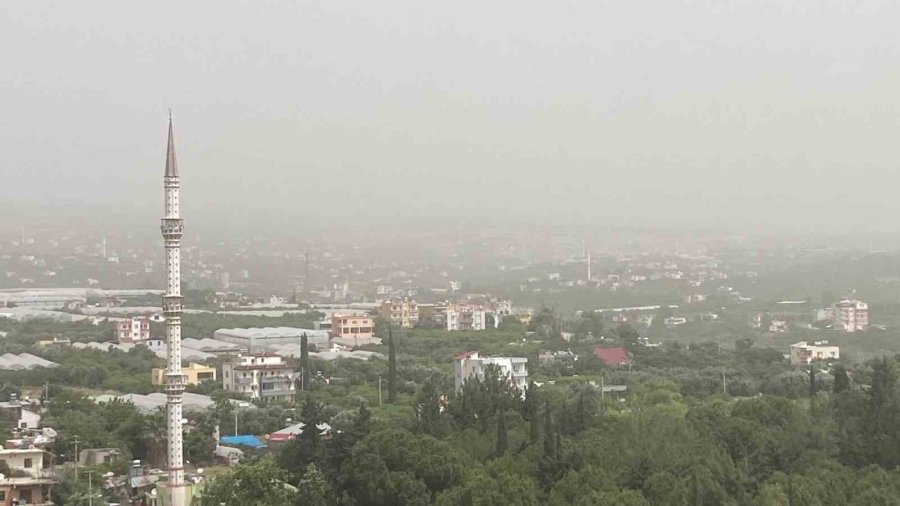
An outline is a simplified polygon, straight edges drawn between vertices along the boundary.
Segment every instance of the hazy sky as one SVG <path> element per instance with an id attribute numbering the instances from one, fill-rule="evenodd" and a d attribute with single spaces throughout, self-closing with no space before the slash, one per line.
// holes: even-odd
<path id="1" fill-rule="evenodd" d="M 0 81 L 0 199 L 15 203 L 90 203 L 98 209 L 133 206 L 136 213 L 161 213 L 167 109 L 173 108 L 186 218 L 198 223 L 225 216 L 257 221 L 268 214 L 299 220 L 323 220 L 330 216 L 454 216 L 579 218 L 603 223 L 756 224 L 815 230 L 859 226 L 898 229 L 900 174 L 900 1 L 675 1 L 261 1 L 140 2 L 84 1 L 5 2 L 0 8 L 3 77 Z"/>

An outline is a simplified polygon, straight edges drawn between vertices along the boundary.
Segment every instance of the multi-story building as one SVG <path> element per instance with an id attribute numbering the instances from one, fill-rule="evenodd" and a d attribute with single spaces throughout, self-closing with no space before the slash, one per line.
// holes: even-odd
<path id="1" fill-rule="evenodd" d="M 804 341 L 790 345 L 790 360 L 792 365 L 807 365 L 816 360 L 836 360 L 840 358 L 840 351 L 838 346 L 828 345 L 828 341 L 819 341 L 815 342 L 811 345 Z"/>
<path id="2" fill-rule="evenodd" d="M 371 339 L 374 335 L 374 317 L 364 314 L 356 314 L 344 315 L 336 313 L 332 315 L 331 336 L 335 338 L 348 338 Z"/>
<path id="3" fill-rule="evenodd" d="M 445 312 L 444 319 L 445 330 L 452 331 L 485 330 L 486 326 L 486 312 L 480 307 L 464 305 L 465 306 L 452 306 L 447 308 Z"/>
<path id="4" fill-rule="evenodd" d="M 182 369 L 186 385 L 198 385 L 205 381 L 213 381 L 217 380 L 216 369 L 217 368 L 191 362 L 188 367 Z M 166 369 L 162 368 L 154 368 L 152 371 L 152 385 L 164 385 L 165 381 Z"/>
<path id="5" fill-rule="evenodd" d="M 259 354 L 238 355 L 237 361 L 223 364 L 223 386 L 225 391 L 241 393 L 253 399 L 277 399 L 288 400 L 292 399 L 295 393 L 295 384 L 296 374 L 292 366 L 284 362 L 280 356 L 269 353 L 257 353 Z"/>
<path id="6" fill-rule="evenodd" d="M 387 320 L 394 326 L 405 328 L 411 328 L 416 326 L 419 321 L 419 313 L 417 304 L 414 300 L 404 299 L 390 299 L 382 302 L 380 312 L 383 319 Z"/>
<path id="7" fill-rule="evenodd" d="M 864 331 L 869 326 L 868 309 L 867 304 L 861 301 L 853 299 L 846 299 L 834 305 L 834 320 L 836 325 L 847 332 Z"/>
<path id="8" fill-rule="evenodd" d="M 149 318 L 141 316 L 142 317 L 134 317 L 129 320 L 119 321 L 115 322 L 115 333 L 117 339 L 120 344 L 126 344 L 124 343 L 135 344 L 144 343 L 150 339 L 150 322 Z"/>
<path id="9" fill-rule="evenodd" d="M 456 356 L 455 371 L 455 388 L 458 393 L 461 389 L 464 383 L 471 378 L 483 379 L 486 369 L 490 366 L 498 367 L 501 375 L 508 378 L 511 384 L 523 392 L 528 386 L 527 357 L 480 357 L 477 351 L 462 353 Z"/>
<path id="10" fill-rule="evenodd" d="M 53 506 L 50 490 L 54 482 L 52 467 L 52 459 L 46 451 L 40 448 L 29 448 L 27 449 L 0 449 L 0 462 L 4 463 L 9 470 L 9 476 L 0 476 L 0 505 L 14 505 L 23 504 L 41 506 Z"/>

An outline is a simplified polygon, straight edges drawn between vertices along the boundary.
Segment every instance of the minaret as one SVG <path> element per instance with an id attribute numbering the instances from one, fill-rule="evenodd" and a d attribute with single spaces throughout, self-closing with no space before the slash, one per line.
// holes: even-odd
<path id="1" fill-rule="evenodd" d="M 183 300 L 180 291 L 180 242 L 183 232 L 183 221 L 180 217 L 179 195 L 180 181 L 176 161 L 172 121 L 170 113 L 169 122 L 167 154 L 164 179 L 165 205 L 165 214 L 162 220 L 161 229 L 164 240 L 166 256 L 166 291 L 163 297 L 163 310 L 166 320 L 167 365 L 165 390 L 167 395 L 167 439 L 168 443 L 167 466 L 168 475 L 167 492 L 171 499 L 167 504 L 173 506 L 187 506 L 188 496 L 188 487 L 185 483 L 183 466 L 182 395 L 184 388 L 184 378 L 181 367 L 181 319 Z"/>

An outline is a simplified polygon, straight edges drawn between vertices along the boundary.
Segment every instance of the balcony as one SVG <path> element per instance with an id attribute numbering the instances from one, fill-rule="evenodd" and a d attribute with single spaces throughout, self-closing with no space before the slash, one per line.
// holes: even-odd
<path id="1" fill-rule="evenodd" d="M 287 396 L 291 396 L 295 394 L 295 390 L 285 389 L 273 389 L 269 390 L 260 390 L 259 393 L 261 397 L 272 397 Z"/>
<path id="2" fill-rule="evenodd" d="M 161 227 L 162 235 L 166 238 L 172 238 L 170 239 L 180 238 L 183 234 L 184 227 L 183 224 L 183 220 L 179 219 L 163 219 Z"/>
<path id="3" fill-rule="evenodd" d="M 259 381 L 261 385 L 276 385 L 289 384 L 293 382 L 294 378 L 291 376 L 276 376 L 274 377 L 261 377 Z"/>

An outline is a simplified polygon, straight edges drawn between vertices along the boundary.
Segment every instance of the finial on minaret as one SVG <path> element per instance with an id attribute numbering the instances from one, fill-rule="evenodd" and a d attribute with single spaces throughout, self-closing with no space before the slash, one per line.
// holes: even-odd
<path id="1" fill-rule="evenodd" d="M 165 177 L 178 177 L 177 165 L 175 151 L 172 119 L 171 108 L 169 111 L 169 124 L 168 139 L 167 154 L 165 172 Z"/>

